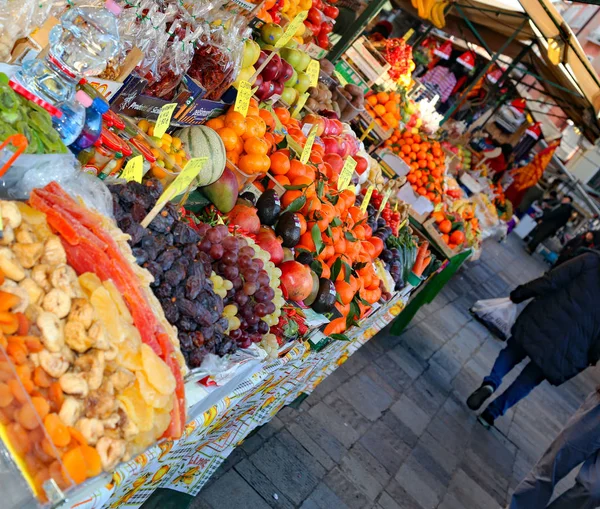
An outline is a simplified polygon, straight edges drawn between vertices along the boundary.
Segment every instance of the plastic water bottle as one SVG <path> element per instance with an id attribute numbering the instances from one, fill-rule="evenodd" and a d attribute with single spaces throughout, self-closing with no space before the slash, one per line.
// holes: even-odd
<path id="1" fill-rule="evenodd" d="M 120 41 L 116 16 L 121 12 L 121 7 L 112 0 L 106 0 L 104 7 L 81 6 L 69 9 L 61 18 L 61 22 L 52 29 L 49 35 L 50 47 L 48 54 L 44 60 L 35 59 L 24 63 L 20 72 L 16 74 L 16 79 L 20 84 L 45 101 L 54 105 L 72 100 L 76 90 L 75 86 L 83 76 L 95 76 L 102 73 L 110 59 L 116 55 L 119 49 Z"/>
<path id="2" fill-rule="evenodd" d="M 60 118 L 56 116 L 52 117 L 53 126 L 58 132 L 63 143 L 68 146 L 75 142 L 82 132 L 86 118 L 86 108 L 92 105 L 92 99 L 83 91 L 78 91 L 75 95 L 75 101 L 66 101 L 55 106 L 62 112 Z"/>
<path id="3" fill-rule="evenodd" d="M 91 104 L 86 110 L 85 121 L 80 135 L 69 147 L 73 153 L 78 154 L 80 151 L 90 147 L 97 141 L 101 134 L 103 121 L 102 115 L 108 111 L 109 107 L 106 102 L 99 98 L 94 98 L 91 103 Z"/>

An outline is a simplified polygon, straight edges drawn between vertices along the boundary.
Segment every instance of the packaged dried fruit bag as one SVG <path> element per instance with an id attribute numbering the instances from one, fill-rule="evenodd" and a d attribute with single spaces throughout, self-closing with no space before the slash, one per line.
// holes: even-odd
<path id="1" fill-rule="evenodd" d="M 250 35 L 245 18 L 238 15 L 226 13 L 220 13 L 221 17 L 209 23 L 196 44 L 196 48 L 188 74 L 197 81 L 207 90 L 206 99 L 218 100 L 229 86 L 234 82 L 240 69 L 243 54 L 244 40 Z"/>
<path id="2" fill-rule="evenodd" d="M 202 28 L 198 28 L 193 31 L 189 26 L 183 29 L 181 20 L 177 20 L 171 25 L 170 32 L 175 35 L 168 43 L 163 55 L 157 71 L 157 75 L 152 77 L 152 81 L 150 81 L 144 92 L 145 94 L 161 98 L 172 99 L 176 88 L 189 68 L 194 51 L 194 44 L 198 39 L 202 32 Z"/>

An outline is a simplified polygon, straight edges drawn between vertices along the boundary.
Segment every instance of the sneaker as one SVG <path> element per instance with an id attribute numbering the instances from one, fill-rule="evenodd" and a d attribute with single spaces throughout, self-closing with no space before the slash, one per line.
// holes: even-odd
<path id="1" fill-rule="evenodd" d="M 486 409 L 484 412 L 477 417 L 477 421 L 487 430 L 494 426 L 495 419 L 494 418 L 488 410 Z"/>
<path id="2" fill-rule="evenodd" d="M 488 384 L 482 384 L 479 388 L 470 395 L 467 400 L 467 406 L 472 410 L 478 410 L 482 405 L 493 393 L 495 389 L 492 385 Z"/>

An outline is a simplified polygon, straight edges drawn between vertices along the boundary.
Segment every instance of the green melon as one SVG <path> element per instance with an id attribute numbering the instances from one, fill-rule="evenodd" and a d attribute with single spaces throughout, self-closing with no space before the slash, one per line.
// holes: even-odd
<path id="1" fill-rule="evenodd" d="M 206 126 L 201 125 L 184 128 L 174 134 L 181 139 L 190 158 L 204 157 L 208 157 L 208 160 L 200 172 L 197 178 L 197 186 L 203 186 L 210 185 L 218 180 L 223 173 L 226 165 L 226 152 L 223 142 L 217 133 L 212 129 Z"/>

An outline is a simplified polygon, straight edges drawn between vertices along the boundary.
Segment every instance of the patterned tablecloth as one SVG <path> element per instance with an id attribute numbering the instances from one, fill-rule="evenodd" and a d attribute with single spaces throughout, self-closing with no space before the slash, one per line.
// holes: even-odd
<path id="1" fill-rule="evenodd" d="M 350 341 L 334 341 L 319 351 L 311 351 L 308 344 L 298 344 L 283 357 L 269 363 L 262 369 L 237 386 L 232 392 L 203 414 L 188 422 L 182 439 L 163 441 L 132 460 L 119 466 L 113 474 L 93 479 L 88 483 L 78 487 L 61 508 L 94 509 L 104 507 L 140 507 L 157 488 L 168 488 L 193 495 L 197 494 L 219 466 L 253 429 L 266 423 L 284 406 L 290 403 L 302 393 L 309 393 L 351 355 L 397 316 L 403 308 L 403 300 L 398 296 L 387 303 L 362 321 L 361 326 L 351 329 L 348 334 Z"/>

